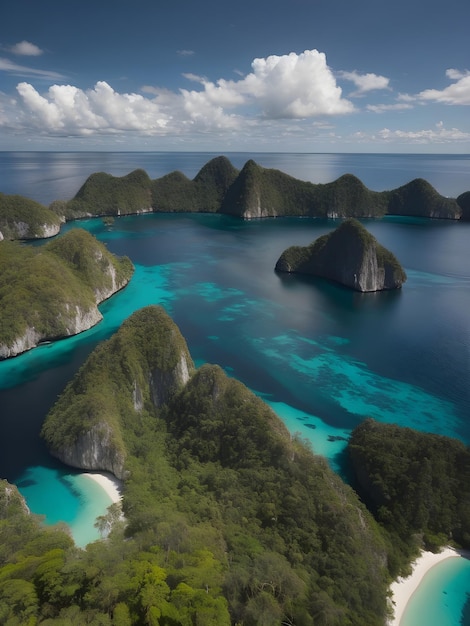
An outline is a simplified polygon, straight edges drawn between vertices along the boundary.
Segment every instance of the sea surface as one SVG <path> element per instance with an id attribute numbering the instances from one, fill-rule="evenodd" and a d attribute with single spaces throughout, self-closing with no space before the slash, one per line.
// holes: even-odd
<path id="1" fill-rule="evenodd" d="M 39 436 L 42 422 L 59 394 L 96 344 L 111 335 L 132 312 L 148 304 L 161 304 L 180 327 L 196 364 L 217 363 L 267 401 L 291 430 L 309 441 L 314 451 L 325 456 L 335 470 L 345 475 L 344 450 L 350 431 L 366 417 L 454 437 L 470 445 L 470 223 L 394 217 L 362 221 L 372 234 L 398 257 L 409 277 L 402 290 L 363 295 L 319 279 L 277 275 L 273 268 L 282 251 L 290 245 L 305 245 L 338 225 L 334 220 L 286 218 L 245 222 L 227 216 L 162 214 L 119 218 L 109 227 L 99 219 L 69 223 L 64 229 L 85 227 L 117 255 L 129 255 L 137 269 L 128 287 L 100 306 L 104 320 L 94 328 L 75 337 L 39 347 L 19 357 L 0 363 L 0 476 L 16 483 L 33 511 L 45 516 L 45 523 L 68 522 L 81 545 L 99 537 L 88 514 L 88 530 L 84 531 L 84 508 L 92 501 L 108 506 L 96 486 L 50 457 Z M 143 167 L 153 179 L 178 169 L 191 179 L 214 153 L 25 153 L 0 153 L 0 192 L 25 195 L 46 204 L 55 199 L 71 199 L 90 173 L 102 170 L 118 176 Z M 240 169 L 248 158 L 311 182 L 330 182 L 345 173 L 355 173 L 371 190 L 393 189 L 419 176 L 427 179 L 441 194 L 455 197 L 470 189 L 470 155 L 266 154 L 227 153 L 227 157 Z M 470 584 L 469 570 L 452 618 L 454 624 L 470 624 L 462 611 Z M 453 580 L 453 573 L 439 578 Z"/>

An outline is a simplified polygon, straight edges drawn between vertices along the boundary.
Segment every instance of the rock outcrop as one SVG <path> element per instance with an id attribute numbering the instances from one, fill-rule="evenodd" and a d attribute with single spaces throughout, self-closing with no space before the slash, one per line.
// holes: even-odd
<path id="1" fill-rule="evenodd" d="M 130 474 L 125 462 L 132 446 L 126 434 L 133 428 L 140 429 L 140 423 L 169 401 L 188 381 L 195 368 L 185 341 L 178 328 L 161 307 L 151 306 L 138 311 L 125 321 L 119 330 L 109 341 L 102 344 L 93 352 L 59 399 L 47 417 L 42 432 L 52 454 L 68 465 L 83 469 L 108 471 L 123 480 Z"/>
<path id="2" fill-rule="evenodd" d="M 13 242 L 4 242 L 0 251 L 0 271 L 5 284 L 0 301 L 4 321 L 0 330 L 0 358 L 7 358 L 15 356 L 33 348 L 41 342 L 75 335 L 96 325 L 103 318 L 97 305 L 128 284 L 133 272 L 133 266 L 128 259 L 115 257 L 89 233 L 81 229 L 76 229 L 40 248 L 24 248 Z"/>
<path id="3" fill-rule="evenodd" d="M 18 239 L 22 240 L 48 238 L 56 235 L 60 232 L 61 218 L 51 210 L 35 201 L 18 195 L 8 195 L 0 193 L 0 241 L 4 239 L 11 240 Z"/>
<path id="4" fill-rule="evenodd" d="M 350 288 L 362 292 L 370 292 L 400 288 L 406 279 L 406 275 L 402 267 L 392 253 L 379 244 L 376 240 L 357 220 L 351 218 L 346 220 L 334 231 L 317 239 L 307 247 L 294 246 L 285 250 L 277 261 L 275 269 L 279 272 L 297 273 L 314 275 L 332 280 Z"/>

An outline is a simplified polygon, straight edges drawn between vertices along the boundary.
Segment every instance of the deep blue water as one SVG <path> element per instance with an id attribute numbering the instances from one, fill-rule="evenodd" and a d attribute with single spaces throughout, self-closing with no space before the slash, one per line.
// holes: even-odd
<path id="1" fill-rule="evenodd" d="M 152 302 L 163 305 L 181 329 L 196 363 L 215 362 L 263 397 L 284 420 L 290 429 L 311 441 L 313 449 L 327 457 L 335 469 L 341 470 L 342 453 L 349 433 L 365 416 L 456 437 L 470 445 L 470 224 L 397 217 L 363 221 L 371 233 L 398 257 L 409 277 L 401 291 L 372 294 L 355 293 L 322 280 L 277 275 L 273 270 L 280 253 L 290 245 L 304 245 L 336 226 L 335 220 L 285 219 L 245 222 L 225 216 L 203 215 L 150 215 L 119 218 L 108 228 L 99 219 L 70 224 L 66 228 L 85 227 L 117 254 L 130 256 L 137 269 L 129 286 L 100 307 L 105 318 L 98 326 L 74 338 L 39 347 L 22 356 L 0 363 L 0 476 L 18 484 L 36 512 L 46 514 L 49 521 L 56 521 L 58 504 L 64 500 L 63 519 L 77 503 L 76 485 L 69 505 L 62 496 L 46 500 L 55 487 L 68 484 L 71 472 L 52 459 L 38 437 L 43 419 L 59 393 L 95 345 L 114 331 L 135 310 Z M 104 170 L 119 176 L 141 166 L 154 178 L 178 168 L 191 178 L 213 156 L 205 153 L 77 153 L 0 153 L 0 192 L 24 194 L 46 203 L 57 198 L 71 198 L 89 173 Z M 314 182 L 329 182 L 349 170 L 374 190 L 391 189 L 422 175 L 442 193 L 454 197 L 470 188 L 470 157 L 423 155 L 258 155 L 237 153 L 228 157 L 239 168 L 249 158 Z"/>

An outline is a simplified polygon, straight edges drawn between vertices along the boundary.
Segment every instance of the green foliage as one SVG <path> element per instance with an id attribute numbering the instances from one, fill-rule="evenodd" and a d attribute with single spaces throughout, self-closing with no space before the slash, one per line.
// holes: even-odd
<path id="1" fill-rule="evenodd" d="M 92 215 L 124 215 L 151 210 L 151 181 L 147 174 L 144 170 L 138 169 L 122 177 L 116 177 L 102 172 L 93 174 L 88 178 L 72 200 L 67 203 L 65 210 L 65 214 L 68 219 Z"/>
<path id="2" fill-rule="evenodd" d="M 461 211 L 458 201 L 441 196 L 425 179 L 418 178 L 397 189 L 390 192 L 384 192 L 388 198 L 388 202 L 387 213 L 393 215 L 402 215 L 443 218 L 448 219 L 459 219 L 461 215 Z"/>
<path id="3" fill-rule="evenodd" d="M 170 212 L 216 212 L 244 217 L 308 216 L 313 217 L 379 217 L 388 213 L 459 219 L 461 211 L 456 201 L 442 197 L 425 181 L 418 179 L 394 191 L 380 192 L 371 191 L 355 176 L 347 173 L 329 184 L 316 184 L 299 180 L 278 170 L 263 168 L 250 159 L 239 173 L 226 157 L 220 156 L 208 162 L 192 181 L 179 171 L 172 172 L 158 179 L 150 180 L 144 171 L 137 170 L 124 177 L 116 177 L 103 173 L 94 174 L 88 178 L 75 197 L 67 203 L 52 203 L 51 208 L 67 219 L 89 215 L 115 215 L 138 212 L 143 209 Z"/>
<path id="4" fill-rule="evenodd" d="M 402 551 L 407 559 L 416 546 L 416 539 L 420 538 L 427 549 L 435 549 L 453 540 L 466 548 L 470 547 L 470 449 L 457 440 L 387 424 L 383 424 L 367 419 L 354 430 L 349 443 L 349 450 L 361 493 L 379 521 L 391 535 L 398 552 Z M 403 555 L 394 556 L 403 561 Z"/>
<path id="5" fill-rule="evenodd" d="M 347 218 L 333 231 L 319 237 L 308 246 L 293 246 L 285 250 L 281 255 L 276 264 L 276 271 L 293 272 L 311 274 L 333 279 L 353 287 L 355 277 L 362 272 L 365 258 L 369 255 L 374 254 L 377 261 L 377 269 L 384 272 L 384 288 L 391 288 L 399 286 L 406 280 L 406 273 L 394 255 L 380 244 L 376 240 L 359 221 L 353 218 Z"/>
<path id="6" fill-rule="evenodd" d="M 103 294 L 110 294 L 114 286 L 123 286 L 130 278 L 134 269 L 128 258 L 119 259 L 107 251 L 105 246 L 84 230 L 76 229 L 40 247 L 33 248 L 6 241 L 0 243 L 0 305 L 2 312 L 0 320 L 0 345 L 11 346 L 30 329 L 36 340 L 56 338 L 73 334 L 76 322 L 77 308 L 85 313 L 96 309 L 96 303 L 103 299 Z M 115 278 L 114 284 L 110 269 L 114 268 Z"/>
<path id="7" fill-rule="evenodd" d="M 154 402 L 163 403 L 182 383 L 180 370 L 183 361 L 190 370 L 193 364 L 185 343 L 178 329 L 161 307 L 144 307 L 123 324 L 119 332 L 93 352 L 63 393 L 45 421 L 42 433 L 51 448 L 57 452 L 75 446 L 87 432 L 107 442 L 106 446 L 116 464 L 112 471 L 122 470 L 124 460 L 130 450 L 137 449 L 142 455 L 149 439 L 145 437 L 148 427 L 148 420 L 154 413 Z M 122 429 L 125 425 L 129 431 L 126 443 L 122 435 Z"/>
<path id="8" fill-rule="evenodd" d="M 333 623 L 380 624 L 385 611 L 387 573 L 384 569 L 385 545 L 372 520 L 351 489 L 345 486 L 322 458 L 314 457 L 301 441 L 291 437 L 282 423 L 261 400 L 237 381 L 227 377 L 219 367 L 206 365 L 194 372 L 187 384 L 174 386 L 167 374 L 181 363 L 180 356 L 187 348 L 173 323 L 160 307 L 146 307 L 129 318 L 112 339 L 97 348 L 65 391 L 45 422 L 44 433 L 50 445 L 68 444 L 77 432 L 91 428 L 92 420 L 104 420 L 125 449 L 127 478 L 123 506 L 127 522 L 126 563 L 121 571 L 113 561 L 100 568 L 104 573 L 87 596 L 88 606 L 112 614 L 119 603 L 123 616 L 145 623 L 257 624 L 260 619 L 311 624 L 313 614 L 323 614 Z M 116 530 L 111 532 L 106 546 L 113 545 Z M 108 528 L 106 515 L 99 523 Z M 96 403 L 96 416 L 90 414 Z"/>
<path id="9" fill-rule="evenodd" d="M 218 157 L 208 162 L 200 171 L 193 180 L 190 180 L 180 172 L 174 172 L 154 181 L 153 182 L 153 206 L 155 211 L 180 212 L 215 212 L 219 211 L 224 196 L 230 186 L 237 176 L 238 172 L 226 157 Z"/>
<path id="10" fill-rule="evenodd" d="M 31 239 L 47 237 L 45 228 L 58 229 L 60 225 L 60 219 L 57 214 L 46 207 L 35 201 L 18 195 L 7 195 L 0 192 L 0 233 L 2 233 L 4 239 Z"/>

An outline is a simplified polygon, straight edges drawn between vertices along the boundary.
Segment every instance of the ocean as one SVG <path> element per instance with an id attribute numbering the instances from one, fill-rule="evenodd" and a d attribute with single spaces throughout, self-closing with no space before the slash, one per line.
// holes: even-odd
<path id="1" fill-rule="evenodd" d="M 104 319 L 98 326 L 76 337 L 39 347 L 19 357 L 0 363 L 0 476 L 16 483 L 34 512 L 44 515 L 47 524 L 61 519 L 73 527 L 82 514 L 90 485 L 77 483 L 77 474 L 51 458 L 39 437 L 42 421 L 58 395 L 96 344 L 111 335 L 133 311 L 148 304 L 162 304 L 180 327 L 196 364 L 217 363 L 269 403 L 292 431 L 309 440 L 314 451 L 325 456 L 336 471 L 344 472 L 344 450 L 350 431 L 366 416 L 460 439 L 470 445 L 470 224 L 398 217 L 362 221 L 372 234 L 396 255 L 409 276 L 401 291 L 362 295 L 318 279 L 276 275 L 273 268 L 280 254 L 287 246 L 307 244 L 335 227 L 335 220 L 284 219 L 245 222 L 223 215 L 149 215 L 119 218 L 109 227 L 98 219 L 68 224 L 65 228 L 85 227 L 117 254 L 130 256 L 137 269 L 129 286 L 100 306 Z M 215 153 L 0 153 L 0 191 L 28 196 L 44 203 L 72 197 L 90 173 L 102 171 L 121 176 L 142 167 L 153 179 L 178 169 L 191 179 Z M 330 182 L 345 173 L 355 174 L 372 190 L 394 189 L 419 176 L 427 179 L 441 194 L 454 197 L 470 189 L 470 155 L 259 154 L 229 153 L 225 154 L 238 169 L 249 159 L 311 182 Z M 463 624 L 462 593 L 454 624 Z M 98 538 L 91 519 L 87 536 L 81 542 Z M 470 592 L 469 579 L 463 593 Z"/>

